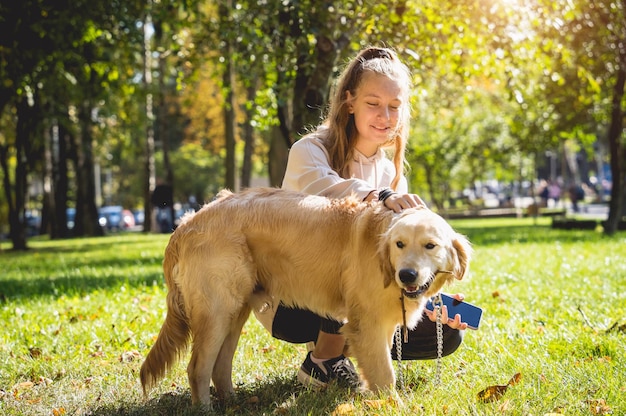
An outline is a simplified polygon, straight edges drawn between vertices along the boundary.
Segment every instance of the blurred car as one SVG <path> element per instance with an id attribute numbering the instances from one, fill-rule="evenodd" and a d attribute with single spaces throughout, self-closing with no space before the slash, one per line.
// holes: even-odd
<path id="1" fill-rule="evenodd" d="M 135 219 L 132 212 L 123 208 L 122 206 L 104 206 L 99 209 L 99 223 L 106 231 L 118 231 L 130 229 L 135 226 Z"/>
<path id="2" fill-rule="evenodd" d="M 130 229 L 136 226 L 135 217 L 134 213 L 130 210 L 124 209 L 122 212 L 122 221 L 125 229 Z"/>
<path id="3" fill-rule="evenodd" d="M 135 225 L 143 225 L 145 220 L 145 214 L 143 209 L 138 209 L 133 211 L 134 221 L 135 221 Z"/>
<path id="4" fill-rule="evenodd" d="M 72 207 L 66 209 L 66 213 L 67 227 L 68 230 L 73 230 L 75 225 L 76 209 Z"/>
<path id="5" fill-rule="evenodd" d="M 32 237 L 40 234 L 41 230 L 41 222 L 42 220 L 40 215 L 35 211 L 27 211 L 25 215 L 25 220 L 26 230 L 27 236 Z"/>

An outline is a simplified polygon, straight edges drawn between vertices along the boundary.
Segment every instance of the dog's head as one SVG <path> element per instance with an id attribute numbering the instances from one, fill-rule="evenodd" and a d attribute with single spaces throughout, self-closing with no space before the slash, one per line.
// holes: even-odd
<path id="1" fill-rule="evenodd" d="M 394 280 L 408 298 L 422 296 L 429 297 L 438 293 L 442 286 L 455 278 L 460 280 L 468 274 L 472 249 L 467 239 L 454 231 L 444 219 L 427 208 L 416 208 L 406 210 L 394 217 L 379 243 L 379 250 L 380 260 L 385 278 L 384 284 L 387 288 Z"/>

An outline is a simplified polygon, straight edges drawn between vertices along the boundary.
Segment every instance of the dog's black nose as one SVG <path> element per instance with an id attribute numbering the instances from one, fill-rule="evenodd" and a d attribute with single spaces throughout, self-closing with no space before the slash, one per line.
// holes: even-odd
<path id="1" fill-rule="evenodd" d="M 402 282 L 406 284 L 407 283 L 413 283 L 417 280 L 418 274 L 416 270 L 412 269 L 401 269 L 399 272 L 399 277 L 401 281 Z"/>

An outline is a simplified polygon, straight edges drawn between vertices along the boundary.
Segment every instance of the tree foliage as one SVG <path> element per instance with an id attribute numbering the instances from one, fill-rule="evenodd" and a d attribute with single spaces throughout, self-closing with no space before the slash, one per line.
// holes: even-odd
<path id="1" fill-rule="evenodd" d="M 193 195 L 202 201 L 225 184 L 237 188 L 235 167 L 240 166 L 241 185 L 247 186 L 253 173 L 270 176 L 270 184 L 280 185 L 289 146 L 322 119 L 333 80 L 346 59 L 362 47 L 373 44 L 392 46 L 414 71 L 413 124 L 408 157 L 412 190 L 426 196 L 438 209 L 446 210 L 452 197 L 475 182 L 490 179 L 519 183 L 536 179 L 532 167 L 546 153 L 580 149 L 610 161 L 613 184 L 610 222 L 614 227 L 621 216 L 624 188 L 623 87 L 625 75 L 624 4 L 616 0 L 589 2 L 578 0 L 458 0 L 446 2 L 407 0 L 376 2 L 365 0 L 335 1 L 202 1 L 194 0 L 72 1 L 26 0 L 0 5 L 1 30 L 0 43 L 0 165 L 4 189 L 2 215 L 8 216 L 15 248 L 25 247 L 25 215 L 28 206 L 43 207 L 50 219 L 47 230 L 53 235 L 63 236 L 65 206 L 75 206 L 81 211 L 78 233 L 98 233 L 96 206 L 107 202 L 137 207 L 145 206 L 153 174 L 172 179 L 179 200 Z M 154 131 L 157 171 L 139 169 L 154 157 L 145 145 L 151 127 Z M 30 198 L 28 184 L 52 184 L 40 200 Z M 150 99 L 154 106 L 154 119 L 145 109 Z M 103 179 L 102 196 L 96 190 L 97 179 Z M 564 168 L 571 181 L 580 179 Z"/>

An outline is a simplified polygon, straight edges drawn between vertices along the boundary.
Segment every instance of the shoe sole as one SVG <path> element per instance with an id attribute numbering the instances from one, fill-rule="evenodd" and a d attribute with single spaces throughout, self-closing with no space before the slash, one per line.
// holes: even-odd
<path id="1" fill-rule="evenodd" d="M 297 375 L 297 379 L 299 383 L 306 387 L 317 389 L 322 389 L 327 387 L 327 383 L 326 383 L 315 378 L 305 371 L 300 369 Z"/>

